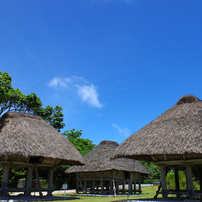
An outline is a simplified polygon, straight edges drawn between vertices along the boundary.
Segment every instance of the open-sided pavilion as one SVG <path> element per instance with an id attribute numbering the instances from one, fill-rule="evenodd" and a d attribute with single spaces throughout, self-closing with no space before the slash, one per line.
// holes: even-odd
<path id="1" fill-rule="evenodd" d="M 62 165 L 80 165 L 84 164 L 83 158 L 73 145 L 66 138 L 50 125 L 40 117 L 30 114 L 15 112 L 9 112 L 0 117 L 0 161 L 3 168 L 3 177 L 0 192 L 0 196 L 8 195 L 8 192 L 24 192 L 24 196 L 29 196 L 32 191 L 39 191 L 41 196 L 43 191 L 40 185 L 38 169 L 46 169 L 48 173 L 48 184 L 47 195 L 52 195 L 53 171 L 57 166 Z M 9 173 L 12 168 L 23 168 L 27 169 L 26 184 L 24 188 L 13 188 L 9 187 Z M 34 189 L 32 186 L 32 178 L 34 171 L 36 177 L 38 186 Z"/>
<path id="2" fill-rule="evenodd" d="M 135 133 L 123 142 L 115 151 L 113 158 L 120 157 L 124 157 L 142 160 L 151 161 L 160 166 L 162 194 L 165 199 L 171 194 L 174 194 L 179 197 L 185 196 L 190 199 L 194 199 L 195 197 L 202 196 L 202 101 L 193 95 L 186 95 L 179 100 L 176 104 L 154 120 Z M 175 173 L 175 190 L 167 190 L 166 176 L 169 169 L 173 169 Z M 186 172 L 186 178 L 187 190 L 180 190 L 178 171 L 182 170 Z M 200 190 L 194 190 L 192 174 L 193 169 L 197 169 L 200 176 L 199 177 Z"/>
<path id="3" fill-rule="evenodd" d="M 77 173 L 77 194 L 81 191 L 84 193 L 97 194 L 127 194 L 125 193 L 132 194 L 141 193 L 141 181 L 143 177 L 147 177 L 150 173 L 139 161 L 125 158 L 120 158 L 115 160 L 111 160 L 110 158 L 114 151 L 119 145 L 117 142 L 104 140 L 99 145 L 92 149 L 89 153 L 84 156 L 85 164 L 84 166 L 72 166 L 66 170 L 66 173 Z M 126 183 L 129 186 L 126 190 Z M 139 186 L 136 189 L 136 184 Z M 79 183 L 81 183 L 81 187 L 80 188 Z"/>

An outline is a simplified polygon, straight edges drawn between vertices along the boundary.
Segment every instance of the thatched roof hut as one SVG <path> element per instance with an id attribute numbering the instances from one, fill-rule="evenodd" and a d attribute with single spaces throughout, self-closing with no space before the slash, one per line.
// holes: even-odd
<path id="1" fill-rule="evenodd" d="M 126 177 L 130 178 L 129 173 L 137 173 L 135 174 L 134 175 L 134 179 L 136 175 L 136 181 L 141 179 L 142 176 L 149 175 L 150 173 L 139 161 L 131 159 L 123 158 L 112 160 L 110 158 L 114 151 L 119 145 L 117 142 L 104 140 L 106 141 L 102 141 L 99 145 L 92 149 L 89 153 L 84 156 L 84 159 L 86 163 L 84 166 L 73 166 L 67 169 L 65 173 L 78 173 L 81 180 L 85 181 L 85 180 L 89 181 L 96 180 L 94 179 L 100 180 L 102 175 L 102 180 L 109 181 L 114 180 L 116 181 L 119 177 L 119 181 L 124 181 Z M 100 192 L 104 194 L 104 190 Z"/>
<path id="2" fill-rule="evenodd" d="M 202 101 L 192 95 L 188 95 L 181 98 L 176 104 L 154 120 L 132 135 L 122 143 L 116 150 L 113 157 L 126 157 L 151 161 L 158 162 L 156 161 L 173 160 L 177 160 L 182 159 L 186 160 L 193 159 L 202 159 Z"/>
<path id="3" fill-rule="evenodd" d="M 33 162 L 35 157 L 37 161 L 41 163 L 41 164 L 48 159 L 54 161 L 53 165 L 54 164 L 59 165 L 65 164 L 74 165 L 79 165 L 84 164 L 83 158 L 80 154 L 75 148 L 72 143 L 49 124 L 40 117 L 35 115 L 16 112 L 7 112 L 0 120 L 0 160 L 4 161 L 6 157 L 6 162 L 10 158 L 16 161 L 28 162 L 33 160 Z"/>
<path id="4" fill-rule="evenodd" d="M 33 169 L 43 167 L 52 169 L 56 166 L 65 164 L 74 165 L 80 165 L 84 164 L 84 160 L 80 154 L 72 144 L 66 138 L 50 125 L 40 117 L 30 114 L 15 112 L 9 112 L 0 117 L 0 160 L 2 165 L 4 166 L 5 176 L 3 179 L 2 186 L 5 193 L 5 186 L 8 186 L 8 176 L 9 168 L 16 167 L 21 167 Z M 49 186 L 53 186 L 50 183 Z M 31 171 L 27 173 L 32 173 Z M 52 174 L 49 176 L 52 177 Z M 31 189 L 29 186 L 29 190 Z"/>
<path id="5" fill-rule="evenodd" d="M 150 174 L 147 168 L 144 167 L 139 161 L 135 161 L 131 159 L 123 158 L 112 160 L 110 158 L 114 151 L 119 145 L 117 142 L 104 140 L 99 145 L 94 148 L 88 153 L 83 157 L 85 161 L 86 164 L 83 166 L 77 166 L 71 167 L 66 170 L 66 173 L 85 172 L 95 172 L 106 171 L 115 170 L 132 172 L 136 172 L 146 174 Z"/>
<path id="6" fill-rule="evenodd" d="M 121 144 L 115 151 L 113 158 L 122 157 L 152 161 L 160 166 L 161 176 L 162 193 L 165 199 L 168 194 L 177 194 L 178 198 L 181 195 L 186 195 L 190 198 L 194 198 L 195 195 L 202 195 L 202 101 L 193 95 L 186 95 L 179 100 L 176 104 L 154 120 L 132 135 Z M 166 182 L 166 173 L 170 167 L 175 170 L 176 190 L 168 192 Z M 187 181 L 187 191 L 180 191 L 179 186 L 179 181 L 178 170 L 180 169 L 185 169 Z M 200 191 L 194 191 L 192 177 L 192 167 L 198 168 L 200 176 Z"/>

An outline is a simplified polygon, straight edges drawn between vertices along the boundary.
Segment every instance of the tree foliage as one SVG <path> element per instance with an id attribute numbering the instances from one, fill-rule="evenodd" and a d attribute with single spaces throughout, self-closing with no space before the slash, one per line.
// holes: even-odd
<path id="1" fill-rule="evenodd" d="M 82 134 L 82 130 L 78 131 L 75 131 L 75 129 L 71 129 L 73 130 L 68 130 L 63 133 L 64 137 L 65 135 L 69 141 L 72 142 L 72 143 L 76 148 L 83 156 L 85 155 L 95 147 L 95 145 L 91 140 L 82 138 L 80 137 Z"/>
<path id="2" fill-rule="evenodd" d="M 156 165 L 151 162 L 146 161 L 142 160 L 140 162 L 150 171 L 151 175 L 151 181 L 159 180 L 160 178 L 160 170 L 159 166 Z"/>
<path id="3" fill-rule="evenodd" d="M 9 111 L 28 112 L 34 113 L 35 112 L 42 106 L 42 103 L 39 97 L 34 93 L 32 93 L 26 96 L 17 88 L 18 89 L 14 89 L 12 86 L 12 79 L 10 75 L 7 72 L 3 73 L 0 72 L 0 116 Z"/>
<path id="4" fill-rule="evenodd" d="M 175 178 L 175 174 L 171 169 L 171 172 L 167 173 L 166 181 L 168 190 L 174 190 L 176 189 Z M 180 190 L 186 190 L 187 188 L 186 180 L 186 176 L 185 171 L 178 171 L 179 180 L 179 184 Z M 200 189 L 200 187 L 199 183 L 195 181 L 195 176 L 193 176 L 193 182 L 194 190 L 196 191 Z"/>
<path id="5" fill-rule="evenodd" d="M 12 86 L 12 79 L 10 75 L 7 72 L 3 73 L 0 72 L 0 117 L 4 114 L 9 111 L 25 112 L 35 114 L 40 116 L 57 130 L 60 131 L 65 125 L 63 122 L 63 118 L 62 107 L 58 106 L 52 107 L 48 105 L 47 107 L 43 108 L 42 106 L 42 102 L 38 96 L 34 93 L 28 94 L 29 95 L 24 95 L 18 88 L 16 89 L 15 90 Z"/>
<path id="6" fill-rule="evenodd" d="M 63 108 L 59 106 L 57 106 L 54 108 L 48 105 L 48 106 L 45 107 L 47 108 L 40 107 L 42 108 L 37 109 L 34 113 L 34 114 L 38 114 L 37 115 L 42 117 L 45 120 L 51 125 L 55 128 L 60 132 L 60 128 L 61 129 L 66 125 L 63 122 L 63 114 L 62 112 Z"/>

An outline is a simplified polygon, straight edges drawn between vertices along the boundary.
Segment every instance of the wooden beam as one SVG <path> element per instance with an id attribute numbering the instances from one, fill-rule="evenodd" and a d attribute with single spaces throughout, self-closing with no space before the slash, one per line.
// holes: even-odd
<path id="1" fill-rule="evenodd" d="M 157 161 L 157 158 L 153 156 L 150 157 L 155 161 Z"/>
<path id="2" fill-rule="evenodd" d="M 154 162 L 155 164 L 160 166 L 163 165 L 169 166 L 169 165 L 173 166 L 177 165 L 175 166 L 180 166 L 180 165 L 184 167 L 186 166 L 186 164 L 201 165 L 202 163 L 202 159 L 191 159 L 189 160 L 176 160 L 166 161 L 162 161 Z"/>

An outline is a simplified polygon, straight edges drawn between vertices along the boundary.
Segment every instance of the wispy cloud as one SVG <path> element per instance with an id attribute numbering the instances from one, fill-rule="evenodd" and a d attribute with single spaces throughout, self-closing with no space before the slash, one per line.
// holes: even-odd
<path id="1" fill-rule="evenodd" d="M 112 126 L 117 129 L 118 133 L 122 134 L 126 137 L 128 137 L 130 134 L 130 132 L 128 128 L 126 127 L 122 128 L 116 124 L 114 123 L 113 122 Z"/>
<path id="2" fill-rule="evenodd" d="M 98 97 L 99 97 L 96 86 L 91 83 L 83 78 L 83 77 L 72 76 L 72 77 L 61 78 L 57 77 L 53 78 L 48 84 L 48 86 L 53 87 L 69 89 L 74 90 L 78 93 L 77 94 L 82 101 L 93 107 L 100 108 L 104 107 L 103 106 L 99 100 Z"/>
<path id="3" fill-rule="evenodd" d="M 35 56 L 31 53 L 30 49 L 26 48 L 25 49 L 25 50 L 28 56 L 32 58 L 33 59 L 35 59 Z"/>

